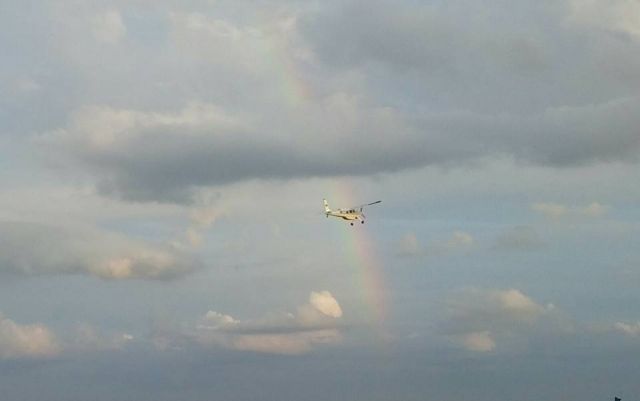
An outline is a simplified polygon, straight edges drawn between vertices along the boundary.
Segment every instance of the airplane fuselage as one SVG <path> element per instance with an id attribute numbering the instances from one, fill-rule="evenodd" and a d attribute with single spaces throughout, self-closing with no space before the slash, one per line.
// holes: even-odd
<path id="1" fill-rule="evenodd" d="M 350 225 L 354 225 L 353 221 L 360 221 L 363 225 L 365 221 L 365 216 L 363 212 L 364 207 L 380 203 L 382 201 L 378 201 L 371 203 L 347 209 L 343 209 L 331 210 L 326 199 L 323 199 L 324 207 L 325 214 L 327 218 L 331 216 L 345 220 L 350 221 Z"/>
<path id="2" fill-rule="evenodd" d="M 363 217 L 362 213 L 355 211 L 344 211 L 338 210 L 340 211 L 334 211 L 328 212 L 326 213 L 327 217 L 330 216 L 339 218 L 350 221 L 363 219 Z"/>

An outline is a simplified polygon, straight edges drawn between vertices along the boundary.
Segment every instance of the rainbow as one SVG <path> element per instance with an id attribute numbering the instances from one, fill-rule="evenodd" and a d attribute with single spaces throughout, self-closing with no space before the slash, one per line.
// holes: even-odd
<path id="1" fill-rule="evenodd" d="M 379 256 L 375 242 L 368 232 L 366 226 L 358 226 L 351 229 L 344 227 L 344 242 L 348 262 L 354 273 L 354 285 L 360 292 L 360 297 L 367 309 L 366 322 L 378 328 L 377 332 L 381 340 L 387 338 L 384 324 L 388 313 L 388 294 L 384 285 L 385 281 L 383 273 L 382 260 Z M 301 60 L 295 56 L 294 51 L 295 46 L 287 35 L 280 32 L 279 34 L 269 35 L 269 39 L 265 41 L 264 55 L 272 70 L 275 74 L 275 82 L 278 82 L 282 95 L 290 106 L 295 108 L 305 103 L 314 97 L 315 91 L 300 67 Z M 363 200 L 354 198 L 352 191 L 352 186 L 347 184 L 346 179 L 337 179 L 334 191 L 327 196 L 345 207 Z"/>
<path id="2" fill-rule="evenodd" d="M 315 91 L 299 66 L 301 60 L 295 56 L 295 47 L 288 36 L 282 32 L 268 35 L 263 44 L 263 50 L 264 60 L 269 66 L 274 75 L 275 82 L 279 84 L 281 94 L 290 107 L 295 107 L 305 103 L 308 99 L 312 98 Z"/>
<path id="3" fill-rule="evenodd" d="M 354 284 L 359 291 L 363 302 L 367 307 L 366 319 L 368 323 L 377 328 L 377 333 L 380 340 L 386 340 L 387 336 L 385 324 L 388 312 L 388 292 L 384 284 L 385 282 L 382 260 L 379 256 L 376 243 L 367 230 L 365 226 L 359 224 L 352 228 L 347 225 L 343 226 L 345 249 L 348 262 L 354 273 Z M 336 190 L 331 194 L 336 201 L 345 202 L 345 206 L 352 205 L 358 202 L 353 195 L 352 186 L 347 184 L 344 180 L 339 180 L 335 186 Z"/>

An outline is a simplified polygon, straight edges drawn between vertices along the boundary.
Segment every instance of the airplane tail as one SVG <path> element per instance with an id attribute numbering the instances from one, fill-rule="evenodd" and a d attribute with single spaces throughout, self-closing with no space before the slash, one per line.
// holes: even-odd
<path id="1" fill-rule="evenodd" d="M 325 214 L 327 214 L 331 212 L 331 208 L 330 210 L 328 203 L 326 199 L 323 199 Z"/>

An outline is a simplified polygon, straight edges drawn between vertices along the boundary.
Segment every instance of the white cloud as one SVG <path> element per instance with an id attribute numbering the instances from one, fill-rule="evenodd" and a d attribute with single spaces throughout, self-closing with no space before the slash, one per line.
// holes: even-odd
<path id="1" fill-rule="evenodd" d="M 308 352 L 318 345 L 329 345 L 341 342 L 342 336 L 339 330 L 339 323 L 342 316 L 342 308 L 329 291 L 319 291 L 310 293 L 309 303 L 299 306 L 295 313 L 272 313 L 260 319 L 246 320 L 239 320 L 230 315 L 210 310 L 200 318 L 195 326 L 181 329 L 181 333 L 156 333 L 154 342 L 158 343 L 160 348 L 171 348 L 175 342 L 182 338 L 205 347 L 217 347 L 241 351 L 294 355 Z"/>
<path id="2" fill-rule="evenodd" d="M 552 304 L 544 306 L 537 303 L 517 289 L 497 290 L 491 290 L 469 289 L 461 292 L 449 300 L 448 309 L 448 316 L 443 325 L 444 333 L 455 342 L 469 350 L 479 352 L 486 352 L 524 341 L 540 332 L 562 333 L 569 330 L 570 324 Z"/>
<path id="3" fill-rule="evenodd" d="M 64 143 L 71 142 L 83 147 L 86 152 L 99 151 L 115 151 L 125 146 L 148 129 L 177 128 L 202 128 L 206 126 L 219 129 L 237 129 L 243 127 L 237 118 L 229 115 L 218 107 L 207 103 L 192 102 L 176 113 L 156 113 L 96 106 L 82 108 L 73 113 L 69 130 L 54 131 L 44 136 L 42 140 L 55 139 Z M 178 134 L 185 137 L 207 134 L 199 131 L 185 130 Z"/>
<path id="4" fill-rule="evenodd" d="M 116 234 L 85 227 L 54 226 L 21 222 L 0 222 L 0 234 L 4 240 L 0 242 L 0 268 L 15 274 L 30 275 L 65 274 L 87 274 L 106 279 L 165 279 L 187 274 L 199 267 L 199 262 L 189 255 L 169 245 L 158 245 Z"/>
<path id="5" fill-rule="evenodd" d="M 488 352 L 494 350 L 496 345 L 489 331 L 484 331 L 480 332 L 473 332 L 462 335 L 462 341 L 465 348 L 471 351 L 480 352 Z"/>
<path id="6" fill-rule="evenodd" d="M 192 208 L 189 214 L 190 225 L 185 232 L 185 238 L 188 245 L 195 248 L 200 247 L 202 244 L 204 232 L 218 219 L 225 214 L 219 207 L 211 206 L 204 207 L 196 207 Z M 184 245 L 177 241 L 177 246 L 184 246 Z"/>
<path id="7" fill-rule="evenodd" d="M 188 272 L 189 267 L 183 266 L 179 266 L 181 262 L 178 257 L 169 250 L 157 249 L 142 247 L 133 247 L 118 252 L 122 252 L 125 256 L 118 255 L 113 257 L 109 256 L 87 261 L 86 265 L 88 272 L 102 278 L 109 279 L 152 278 L 160 278 Z M 188 271 L 179 271 L 185 269 Z"/>
<path id="8" fill-rule="evenodd" d="M 574 207 L 556 203 L 551 203 L 539 202 L 531 205 L 532 210 L 543 215 L 548 218 L 558 220 L 567 217 L 572 217 L 574 218 L 579 217 L 596 218 L 604 216 L 610 208 L 597 202 L 592 202 L 591 204 L 584 206 L 572 206 Z"/>
<path id="9" fill-rule="evenodd" d="M 1 315 L 0 316 L 0 359 L 29 358 L 45 358 L 55 356 L 61 351 L 54 335 L 49 328 L 42 324 L 21 325 Z"/>
<path id="10" fill-rule="evenodd" d="M 315 308 L 319 311 L 326 315 L 334 318 L 338 318 L 342 317 L 342 310 L 340 306 L 337 301 L 329 291 L 322 291 L 318 292 L 311 292 L 309 299 L 309 303 Z"/>
<path id="11" fill-rule="evenodd" d="M 208 311 L 205 315 L 201 320 L 201 324 L 199 327 L 210 329 L 222 329 L 232 327 L 240 322 L 229 315 L 224 314 L 213 311 Z"/>
<path id="12" fill-rule="evenodd" d="M 633 337 L 639 337 L 640 335 L 640 322 L 633 323 L 617 322 L 614 326 L 615 330 L 616 330 L 626 335 Z"/>
<path id="13" fill-rule="evenodd" d="M 472 235 L 468 233 L 460 231 L 455 231 L 452 235 L 450 239 L 445 243 L 446 247 L 450 249 L 467 249 L 475 244 L 475 241 Z"/>
<path id="14" fill-rule="evenodd" d="M 531 209 L 547 217 L 552 218 L 559 218 L 565 216 L 568 212 L 568 208 L 563 205 L 555 203 L 535 203 L 531 205 Z"/>
<path id="15" fill-rule="evenodd" d="M 57 335 L 47 326 L 41 323 L 31 324 L 20 324 L 0 314 L 0 359 L 41 358 L 49 358 L 65 353 L 80 353 L 121 350 L 136 339 L 132 334 L 120 331 L 105 331 L 88 324 L 80 324 L 65 333 Z"/>
<path id="16" fill-rule="evenodd" d="M 109 44 L 115 44 L 125 37 L 127 30 L 121 15 L 117 10 L 111 10 L 94 16 L 92 20 L 92 28 L 94 36 L 98 41 Z"/>
<path id="17" fill-rule="evenodd" d="M 428 245 L 424 252 L 431 254 L 438 254 L 470 251 L 475 245 L 475 238 L 470 234 L 463 231 L 454 231 L 448 239 L 444 240 L 437 240 Z"/>
<path id="18" fill-rule="evenodd" d="M 213 70 L 225 74 L 233 70 L 234 77 L 247 82 L 256 82 L 276 90 L 278 85 L 286 78 L 281 75 L 278 62 L 257 62 L 256 56 L 286 58 L 292 68 L 296 68 L 296 62 L 309 55 L 302 42 L 296 38 L 296 18 L 294 12 L 267 10 L 262 11 L 262 20 L 254 24 L 213 15 L 208 13 L 178 11 L 170 13 L 170 37 L 173 45 L 181 49 L 182 53 L 193 57 L 201 62 L 207 61 Z M 255 95 L 261 97 L 265 93 L 253 91 Z"/>
<path id="19" fill-rule="evenodd" d="M 451 305 L 456 316 L 466 319 L 475 320 L 475 319 L 482 320 L 482 315 L 491 319 L 505 319 L 510 322 L 518 321 L 528 323 L 532 323 L 543 314 L 546 308 L 536 303 L 530 298 L 517 289 L 497 290 L 490 290 L 470 289 L 462 292 L 458 297 L 454 299 Z"/>
<path id="20" fill-rule="evenodd" d="M 570 0 L 569 3 L 571 7 L 572 13 L 570 17 L 570 21 L 580 24 L 592 25 L 599 28 L 628 34 L 640 40 L 640 5 L 637 1 L 629 0 Z"/>
<path id="21" fill-rule="evenodd" d="M 544 311 L 544 307 L 537 304 L 531 299 L 518 290 L 510 289 L 509 290 L 501 291 L 496 290 L 489 293 L 489 299 L 496 300 L 497 305 L 505 311 L 510 313 L 517 318 L 529 321 L 534 320 Z"/>
<path id="22" fill-rule="evenodd" d="M 234 40 L 238 40 L 244 32 L 241 29 L 227 20 L 212 18 L 200 13 L 190 13 L 184 14 L 176 13 L 172 13 L 171 18 L 175 29 L 182 29 L 215 37 L 227 38 Z"/>
<path id="23" fill-rule="evenodd" d="M 577 209 L 576 212 L 579 214 L 590 217 L 601 217 L 607 213 L 609 208 L 608 207 L 597 202 L 593 202 L 587 206 Z"/>

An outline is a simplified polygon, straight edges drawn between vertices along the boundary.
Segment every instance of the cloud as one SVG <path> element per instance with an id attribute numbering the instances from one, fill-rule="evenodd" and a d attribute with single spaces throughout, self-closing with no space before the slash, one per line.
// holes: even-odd
<path id="1" fill-rule="evenodd" d="M 0 314 L 0 359 L 33 358 L 46 358 L 55 356 L 60 352 L 60 348 L 53 333 L 45 325 L 39 324 L 21 325 L 5 317 Z"/>
<path id="2" fill-rule="evenodd" d="M 39 358 L 50 358 L 66 353 L 85 353 L 122 350 L 136 338 L 127 332 L 105 331 L 88 324 L 80 324 L 71 330 L 56 334 L 43 323 L 23 325 L 5 317 L 0 314 L 0 359 Z"/>
<path id="3" fill-rule="evenodd" d="M 445 247 L 449 249 L 467 248 L 475 244 L 475 239 L 468 233 L 460 231 L 455 231 L 450 239 L 444 243 Z"/>
<path id="4" fill-rule="evenodd" d="M 337 94 L 328 98 L 304 113 L 309 121 L 293 121 L 285 128 L 270 127 L 270 123 L 252 122 L 248 117 L 226 112 L 213 104 L 191 103 L 176 113 L 154 113 L 98 107 L 85 108 L 76 112 L 68 127 L 48 133 L 37 141 L 40 145 L 57 149 L 61 164 L 69 157 L 97 178 L 100 193 L 134 200 L 186 201 L 192 198 L 194 189 L 204 186 L 226 184 L 254 179 L 284 179 L 345 174 L 363 174 L 387 170 L 375 168 L 381 146 L 390 145 L 384 151 L 395 155 L 405 151 L 384 133 L 394 131 L 399 135 L 402 128 L 395 125 L 393 111 L 381 109 L 361 110 L 356 99 Z M 348 155 L 356 144 L 362 153 L 353 160 Z M 334 120 L 335 127 L 328 129 L 325 122 Z M 359 136 L 365 133 L 368 138 L 360 144 Z M 397 170 L 393 156 L 389 169 Z M 302 134 L 298 129 L 308 125 Z"/>
<path id="5" fill-rule="evenodd" d="M 306 110 L 278 127 L 261 113 L 249 117 L 225 111 L 214 104 L 191 103 L 175 113 L 159 113 L 104 107 L 89 107 L 77 111 L 68 126 L 42 136 L 37 142 L 57 156 L 59 162 L 73 165 L 95 177 L 100 193 L 132 200 L 149 200 L 183 202 L 192 198 L 194 189 L 256 179 L 288 179 L 345 175 L 369 175 L 434 165 L 455 165 L 487 157 L 506 155 L 529 162 L 560 167 L 624 159 L 635 159 L 640 140 L 635 131 L 640 117 L 632 111 L 640 107 L 640 101 L 635 98 L 590 107 L 552 109 L 523 121 L 521 117 L 490 116 L 473 113 L 453 113 L 413 116 L 392 108 L 370 107 L 351 95 L 337 94 L 308 105 Z"/>
<path id="6" fill-rule="evenodd" d="M 342 310 L 340 306 L 337 301 L 329 291 L 321 291 L 319 292 L 311 292 L 309 299 L 309 304 L 322 313 L 327 316 L 334 318 L 338 318 L 342 317 Z"/>
<path id="7" fill-rule="evenodd" d="M 482 156 L 507 155 L 519 160 L 536 164 L 555 167 L 561 167 L 587 165 L 619 160 L 634 162 L 638 160 L 635 151 L 640 144 L 640 138 L 634 134 L 634 125 L 639 122 L 631 110 L 640 104 L 640 97 L 611 100 L 600 104 L 585 106 L 548 108 L 539 114 L 531 114 L 524 118 L 506 115 L 483 115 L 475 113 L 455 113 L 448 117 L 436 117 L 431 121 L 423 122 L 433 130 L 444 131 L 445 123 L 449 134 L 463 141 L 464 145 L 457 148 L 458 157 L 475 158 Z M 606 130 L 615 137 L 617 141 L 612 141 L 612 137 L 604 133 Z M 471 127 L 476 127 L 472 133 Z"/>
<path id="8" fill-rule="evenodd" d="M 123 349 L 128 344 L 135 340 L 134 336 L 128 333 L 122 332 L 104 332 L 89 324 L 82 324 L 77 326 L 70 341 L 65 346 L 66 351 L 72 350 L 78 352 L 114 351 Z"/>
<path id="9" fill-rule="evenodd" d="M 559 218 L 565 216 L 568 212 L 568 208 L 564 205 L 553 203 L 535 203 L 531 205 L 531 209 L 547 217 L 552 218 Z"/>
<path id="10" fill-rule="evenodd" d="M 406 90 L 405 95 L 424 96 L 424 89 L 439 99 L 432 102 L 478 107 L 482 94 L 493 101 L 484 107 L 512 108 L 526 104 L 539 106 L 537 97 L 545 93 L 559 96 L 553 99 L 547 98 L 543 103 L 555 102 L 574 103 L 578 97 L 590 97 L 590 90 L 579 92 L 578 85 L 611 89 L 606 76 L 599 82 L 586 82 L 582 79 L 572 80 L 570 73 L 582 77 L 594 77 L 598 70 L 597 60 L 607 46 L 620 46 L 628 51 L 637 48 L 623 39 L 602 41 L 592 24 L 582 24 L 579 20 L 609 24 L 618 19 L 637 20 L 637 7 L 624 0 L 575 1 L 554 3 L 522 1 L 513 7 L 487 6 L 471 1 L 460 1 L 455 4 L 431 3 L 398 3 L 390 1 L 343 1 L 337 6 L 323 8 L 303 19 L 302 29 L 319 59 L 335 68 L 365 71 L 380 80 L 390 81 Z M 594 40 L 587 43 L 581 40 L 586 36 L 592 36 Z M 619 57 L 610 60 L 614 65 L 622 61 Z M 606 18 L 606 14 L 618 14 L 612 18 Z M 624 24 L 638 27 L 632 21 Z M 541 85 L 537 88 L 532 85 L 536 81 Z M 576 13 L 584 15 L 576 19 Z M 468 99 L 463 99 L 465 91 Z"/>
<path id="11" fill-rule="evenodd" d="M 570 21 L 577 24 L 582 24 L 620 33 L 624 33 L 629 35 L 637 40 L 640 40 L 640 4 L 634 1 L 616 0 L 570 0 L 571 13 L 569 17 Z"/>
<path id="12" fill-rule="evenodd" d="M 465 348 L 472 351 L 479 352 L 488 352 L 494 350 L 496 345 L 489 331 L 484 331 L 480 332 L 474 332 L 468 333 L 462 336 L 462 341 Z"/>
<path id="13" fill-rule="evenodd" d="M 628 336 L 633 337 L 640 337 L 640 322 L 632 323 L 618 322 L 614 324 L 614 329 L 619 332 Z"/>
<path id="14" fill-rule="evenodd" d="M 601 217 L 605 215 L 608 211 L 609 207 L 601 204 L 597 202 L 594 202 L 583 208 L 579 208 L 575 211 L 579 214 L 589 217 Z"/>
<path id="15" fill-rule="evenodd" d="M 103 193 L 138 200 L 177 200 L 190 198 L 190 190 L 195 186 L 216 183 L 227 183 L 260 176 L 259 167 L 266 178 L 274 174 L 291 156 L 257 137 L 248 134 L 242 124 L 213 105 L 192 103 L 176 114 L 149 113 L 107 108 L 90 108 L 79 111 L 68 129 L 49 134 L 43 141 L 61 146 L 87 166 L 98 176 L 98 189 Z M 255 163 L 249 160 L 255 156 Z"/>
<path id="16" fill-rule="evenodd" d="M 240 323 L 232 317 L 228 315 L 219 313 L 214 311 L 208 311 L 202 319 L 203 327 L 215 329 L 232 327 Z"/>
<path id="17" fill-rule="evenodd" d="M 480 352 L 486 352 L 526 342 L 528 338 L 545 333 L 562 333 L 570 330 L 571 325 L 552 304 L 544 306 L 537 303 L 517 289 L 497 290 L 468 289 L 449 299 L 447 313 L 448 317 L 443 323 L 442 329 L 445 334 L 456 343 L 471 351 Z"/>
<path id="18" fill-rule="evenodd" d="M 167 331 L 156 333 L 154 341 L 162 348 L 178 347 L 181 340 L 207 348 L 219 348 L 262 353 L 295 355 L 309 352 L 319 345 L 334 345 L 342 342 L 342 336 L 339 330 L 342 310 L 339 304 L 329 291 L 320 291 L 310 293 L 309 302 L 298 307 L 296 313 L 272 313 L 260 319 L 248 320 L 239 320 L 227 314 L 214 311 L 209 311 L 199 319 L 195 326 L 180 329 L 176 332 Z"/>
<path id="19" fill-rule="evenodd" d="M 98 41 L 109 44 L 114 44 L 120 41 L 126 34 L 126 27 L 120 13 L 114 9 L 94 16 L 92 22 L 93 34 Z"/>
<path id="20" fill-rule="evenodd" d="M 116 234 L 85 228 L 80 229 L 23 222 L 0 222 L 0 266 L 3 271 L 23 275 L 80 274 L 90 275 L 106 279 L 167 279 L 187 274 L 199 267 L 199 262 L 192 257 L 168 245 L 155 245 Z"/>
<path id="21" fill-rule="evenodd" d="M 597 202 L 594 202 L 586 206 L 576 206 L 572 207 L 556 203 L 535 203 L 530 206 L 532 210 L 543 215 L 548 218 L 555 220 L 567 217 L 581 217 L 596 218 L 604 216 L 610 208 Z"/>
<path id="22" fill-rule="evenodd" d="M 173 241 L 174 246 L 180 249 L 198 248 L 202 245 L 204 232 L 221 217 L 225 215 L 225 212 L 219 207 L 211 205 L 209 206 L 197 206 L 192 208 L 189 213 L 189 219 L 190 223 L 188 228 L 184 231 L 184 237 Z"/>
<path id="23" fill-rule="evenodd" d="M 506 311 L 527 321 L 536 319 L 545 309 L 519 291 L 514 289 L 504 291 L 496 291 L 489 295 L 491 303 L 495 303 L 501 308 Z"/>
<path id="24" fill-rule="evenodd" d="M 588 24 L 567 23 L 565 6 L 527 0 L 514 7 L 486 7 L 467 0 L 453 5 L 359 1 L 331 2 L 314 7 L 297 4 L 259 13 L 249 6 L 225 4 L 210 10 L 205 4 L 185 11 L 175 7 L 161 17 L 147 15 L 128 27 L 127 10 L 103 9 L 71 3 L 54 7 L 57 33 L 49 43 L 33 43 L 39 55 L 50 55 L 43 63 L 57 67 L 46 80 L 28 70 L 18 74 L 33 78 L 56 113 L 45 120 L 36 130 L 49 133 L 40 141 L 47 155 L 56 154 L 59 162 L 72 164 L 77 174 L 88 174 L 103 194 L 138 201 L 188 202 L 197 188 L 254 180 L 376 175 L 429 166 L 458 166 L 485 158 L 504 157 L 551 167 L 591 165 L 615 161 L 637 162 L 640 143 L 636 130 L 639 121 L 640 54 L 637 43 L 616 36 L 584 41 L 585 35 L 601 32 Z M 133 38 L 155 22 L 158 35 L 147 42 Z M 38 117 L 23 111 L 16 114 L 21 124 Z M 96 46 L 96 36 L 104 43 L 118 43 L 123 46 Z M 634 15 L 636 7 L 624 6 L 624 15 Z M 60 96 L 72 87 L 75 96 Z"/>

